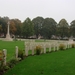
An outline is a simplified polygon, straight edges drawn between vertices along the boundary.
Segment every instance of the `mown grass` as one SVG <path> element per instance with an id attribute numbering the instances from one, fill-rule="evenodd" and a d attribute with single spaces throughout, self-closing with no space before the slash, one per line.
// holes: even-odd
<path id="1" fill-rule="evenodd" d="M 12 68 L 5 73 L 4 75 L 75 75 L 75 70 L 74 72 L 75 68 L 75 50 L 74 48 L 72 49 L 68 49 L 64 51 L 51 52 L 51 53 L 44 54 L 37 56 L 38 55 L 30 56 L 26 57 L 23 61 L 20 62 Z M 15 55 L 15 46 L 17 46 L 20 48 L 18 49 L 23 49 L 24 51 L 24 46 L 25 48 L 24 43 L 23 41 L 15 41 L 11 42 L 7 41 L 0 41 L 0 50 L 7 49 L 7 60 L 11 60 Z"/>
<path id="2" fill-rule="evenodd" d="M 27 58 L 25 59 L 17 64 L 17 65 L 12 68 L 5 73 L 4 75 L 75 75 L 75 49 L 74 48 L 72 49 L 68 49 L 64 51 L 59 51 L 45 54 L 39 55 L 25 57 Z"/>

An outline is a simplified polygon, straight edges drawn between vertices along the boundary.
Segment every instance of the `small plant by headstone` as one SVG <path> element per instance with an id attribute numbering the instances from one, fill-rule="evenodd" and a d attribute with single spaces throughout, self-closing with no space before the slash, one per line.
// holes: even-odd
<path id="1" fill-rule="evenodd" d="M 17 64 L 15 63 L 19 62 L 15 59 L 11 59 L 8 63 L 7 65 L 11 68 L 15 65 Z"/>
<path id="2" fill-rule="evenodd" d="M 1 62 L 3 58 L 3 54 L 1 50 L 0 52 L 0 60 Z"/>
<path id="3" fill-rule="evenodd" d="M 0 50 L 0 75 L 3 75 L 4 72 L 10 68 L 4 64 L 4 57 L 5 57 L 3 53 L 4 52 Z"/>
<path id="4" fill-rule="evenodd" d="M 60 44 L 59 47 L 60 50 L 64 50 L 65 49 L 65 45 L 64 44 Z"/>
<path id="5" fill-rule="evenodd" d="M 72 47 L 73 48 L 75 48 L 75 44 L 73 42 Z"/>
<path id="6" fill-rule="evenodd" d="M 0 67 L 4 66 L 3 65 L 3 53 L 4 52 L 0 51 Z"/>
<path id="7" fill-rule="evenodd" d="M 36 45 L 35 52 L 36 50 L 36 55 L 40 55 L 42 49 L 40 45 L 38 45 L 37 47 Z"/>
<path id="8" fill-rule="evenodd" d="M 22 61 L 24 58 L 24 54 L 23 50 L 18 50 L 18 57 L 21 58 Z"/>

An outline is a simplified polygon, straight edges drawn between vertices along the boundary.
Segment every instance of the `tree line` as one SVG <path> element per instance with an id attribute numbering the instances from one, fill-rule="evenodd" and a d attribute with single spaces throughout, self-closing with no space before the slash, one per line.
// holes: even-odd
<path id="1" fill-rule="evenodd" d="M 68 22 L 64 19 L 61 19 L 58 24 L 53 18 L 46 18 L 44 19 L 43 17 L 37 16 L 39 17 L 34 18 L 31 20 L 30 18 L 26 18 L 24 22 L 22 22 L 18 19 L 9 19 L 9 17 L 0 17 L 0 37 L 6 37 L 7 31 L 7 24 L 9 20 L 10 22 L 10 33 L 13 37 L 14 34 L 16 37 L 20 36 L 18 37 L 25 38 L 30 38 L 32 36 L 36 36 L 36 38 L 39 38 L 37 37 L 42 36 L 42 38 L 51 39 L 51 38 L 54 34 L 55 37 L 62 37 L 60 38 L 68 37 L 72 36 L 75 37 L 75 20 L 73 20 L 70 24 L 69 26 Z"/>

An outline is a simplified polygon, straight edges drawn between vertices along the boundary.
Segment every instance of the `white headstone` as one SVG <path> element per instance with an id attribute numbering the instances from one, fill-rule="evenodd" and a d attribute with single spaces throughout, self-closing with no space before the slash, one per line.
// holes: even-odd
<path id="1" fill-rule="evenodd" d="M 18 46 L 16 46 L 15 56 L 17 60 L 18 58 Z"/>

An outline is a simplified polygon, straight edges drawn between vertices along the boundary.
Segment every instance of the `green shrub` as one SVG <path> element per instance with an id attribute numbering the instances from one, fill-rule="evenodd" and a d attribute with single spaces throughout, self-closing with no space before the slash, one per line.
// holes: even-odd
<path id="1" fill-rule="evenodd" d="M 75 46 L 74 42 L 72 45 L 72 48 L 74 48 Z"/>
<path id="2" fill-rule="evenodd" d="M 15 59 L 13 59 L 9 61 L 8 64 L 8 65 L 10 68 L 14 66 L 18 61 Z"/>
<path id="3" fill-rule="evenodd" d="M 42 49 L 41 46 L 37 45 L 39 46 L 36 46 L 35 51 L 36 51 L 36 55 L 40 55 Z"/>
<path id="4" fill-rule="evenodd" d="M 10 62 L 10 63 L 15 64 L 17 63 L 17 60 L 16 59 L 12 59 Z"/>
<path id="5" fill-rule="evenodd" d="M 22 59 L 23 61 L 24 57 L 24 53 L 23 50 L 19 50 L 18 53 L 18 57 Z"/>
<path id="6" fill-rule="evenodd" d="M 64 44 L 60 44 L 59 47 L 60 50 L 64 50 L 65 49 L 65 45 Z"/>
<path id="7" fill-rule="evenodd" d="M 2 69 L 6 71 L 7 70 L 11 68 L 7 65 L 5 67 L 4 65 Z"/>
<path id="8" fill-rule="evenodd" d="M 6 65 L 7 66 L 0 66 L 0 75 L 3 75 L 5 71 L 9 70 L 10 68 L 10 67 Z"/>

